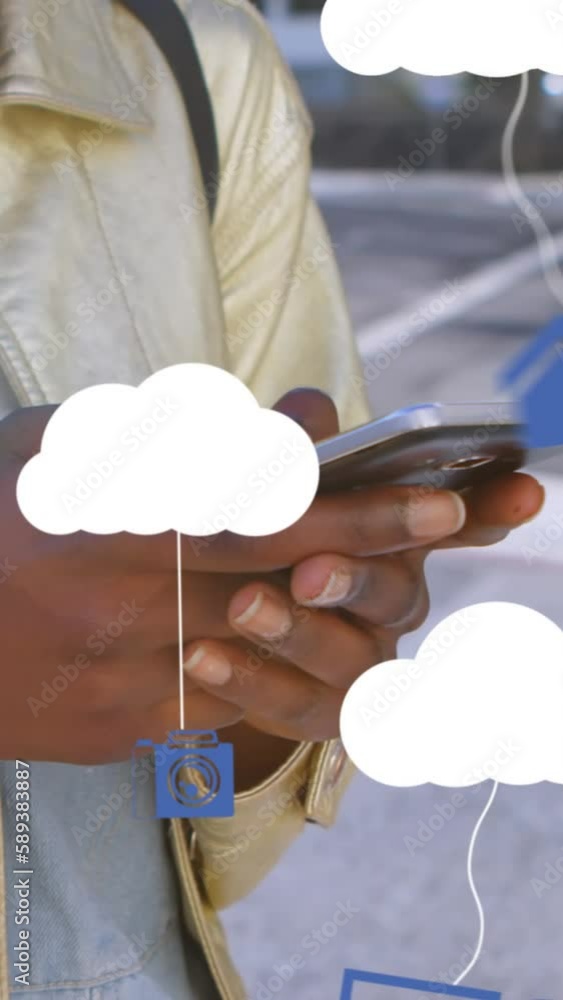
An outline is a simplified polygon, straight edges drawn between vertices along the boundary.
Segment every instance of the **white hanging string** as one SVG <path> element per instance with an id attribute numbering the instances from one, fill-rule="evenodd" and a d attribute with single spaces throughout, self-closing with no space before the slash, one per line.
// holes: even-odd
<path id="1" fill-rule="evenodd" d="M 454 981 L 453 985 L 457 985 L 462 982 L 478 961 L 481 953 L 484 939 L 485 927 L 485 921 L 483 908 L 474 881 L 472 868 L 473 864 L 473 857 L 475 845 L 481 827 L 491 807 L 496 795 L 499 786 L 499 782 L 495 781 L 489 798 L 476 824 L 470 841 L 467 860 L 467 876 L 471 892 L 477 908 L 479 920 L 479 931 L 478 938 L 473 957 L 468 965 L 458 978 Z"/>
<path id="2" fill-rule="evenodd" d="M 536 207 L 524 191 L 519 181 L 514 162 L 514 145 L 515 133 L 523 112 L 529 92 L 529 72 L 522 74 L 519 93 L 514 107 L 503 133 L 501 151 L 503 173 L 507 188 L 514 201 L 529 223 L 535 235 L 545 280 L 552 294 L 559 303 L 563 305 L 563 277 L 559 261 L 559 250 L 551 231 Z"/>

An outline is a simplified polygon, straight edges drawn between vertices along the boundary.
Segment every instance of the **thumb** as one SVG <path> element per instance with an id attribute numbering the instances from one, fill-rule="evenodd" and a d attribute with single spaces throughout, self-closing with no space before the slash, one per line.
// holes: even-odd
<path id="1" fill-rule="evenodd" d="M 338 433 L 339 428 L 338 414 L 334 403 L 330 397 L 320 390 L 312 388 L 297 388 L 286 394 L 276 403 L 273 409 L 290 417 L 306 431 L 314 442 Z"/>

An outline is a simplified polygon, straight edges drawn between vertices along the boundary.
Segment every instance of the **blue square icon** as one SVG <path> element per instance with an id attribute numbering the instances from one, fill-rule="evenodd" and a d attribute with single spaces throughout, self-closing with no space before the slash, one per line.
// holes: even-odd
<path id="1" fill-rule="evenodd" d="M 427 1000 L 438 995 L 449 997 L 467 998 L 465 1000 L 502 1000 L 499 992 L 430 981 L 385 974 L 375 973 L 354 969 L 345 969 L 339 1000 L 423 1000 L 422 993 Z"/>
<path id="2" fill-rule="evenodd" d="M 215 731 L 192 731 L 180 730 L 169 734 L 168 740 L 160 745 L 148 740 L 138 740 L 133 756 L 133 812 L 136 818 L 141 818 L 141 784 L 147 777 L 147 767 L 144 771 L 138 770 L 139 750 L 145 755 L 150 753 L 152 760 L 150 769 L 154 778 L 149 818 L 188 818 L 229 817 L 234 815 L 234 761 L 232 744 L 220 742 Z"/>

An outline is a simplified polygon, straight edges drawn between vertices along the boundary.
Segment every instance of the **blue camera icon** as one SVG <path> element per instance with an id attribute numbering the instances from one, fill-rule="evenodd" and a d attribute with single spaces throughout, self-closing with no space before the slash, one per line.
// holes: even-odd
<path id="1" fill-rule="evenodd" d="M 234 761 L 232 744 L 220 742 L 215 731 L 193 731 L 179 730 L 170 734 L 166 743 L 156 744 L 149 740 L 138 740 L 133 753 L 133 810 L 138 819 L 142 811 L 139 807 L 141 785 L 147 778 L 147 767 L 139 772 L 139 755 L 147 756 L 150 748 L 152 761 L 149 766 L 154 776 L 152 791 L 154 797 L 149 812 L 152 818 L 187 818 L 228 817 L 234 815 Z"/>

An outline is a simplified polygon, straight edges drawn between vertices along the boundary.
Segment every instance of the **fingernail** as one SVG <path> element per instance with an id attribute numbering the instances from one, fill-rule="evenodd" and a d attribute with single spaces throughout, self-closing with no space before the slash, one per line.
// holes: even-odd
<path id="1" fill-rule="evenodd" d="M 543 510 L 546 504 L 547 496 L 545 488 L 541 484 L 537 484 L 541 486 L 542 493 L 540 501 L 534 514 L 531 515 L 523 521 L 519 522 L 518 526 L 523 526 L 528 524 L 536 520 L 539 515 Z"/>
<path id="2" fill-rule="evenodd" d="M 341 569 L 336 569 L 330 574 L 322 591 L 313 597 L 303 602 L 307 605 L 316 606 L 335 606 L 343 603 L 350 593 L 352 586 L 352 576 L 347 570 Z"/>
<path id="3" fill-rule="evenodd" d="M 234 623 L 253 633 L 267 639 L 273 639 L 290 632 L 292 627 L 292 620 L 289 610 L 276 602 L 263 592 L 259 592 L 251 603 L 238 617 L 234 619 Z"/>
<path id="4" fill-rule="evenodd" d="M 214 652 L 212 653 L 200 645 L 184 663 L 184 668 L 189 675 L 211 685 L 222 685 L 228 682 L 232 676 L 232 667 L 227 659 Z"/>
<path id="5" fill-rule="evenodd" d="M 406 514 L 406 522 L 409 533 L 416 538 L 436 538 L 454 534 L 462 528 L 466 518 L 466 510 L 463 500 L 455 492 L 443 492 L 426 500 L 419 506 L 408 507 Z"/>

